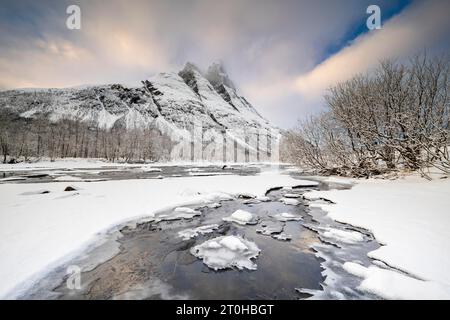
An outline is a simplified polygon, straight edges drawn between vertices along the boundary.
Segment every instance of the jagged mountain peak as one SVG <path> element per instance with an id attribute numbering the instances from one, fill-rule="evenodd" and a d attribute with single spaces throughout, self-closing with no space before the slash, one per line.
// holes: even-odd
<path id="1" fill-rule="evenodd" d="M 223 85 L 233 89 L 237 89 L 236 88 L 234 84 L 231 80 L 226 72 L 224 65 L 222 61 L 217 61 L 212 64 L 208 69 L 205 76 L 214 87 L 217 88 Z"/>
<path id="2" fill-rule="evenodd" d="M 201 74 L 202 74 L 202 72 L 198 66 L 191 62 L 186 62 L 183 68 L 179 73 L 185 73 L 195 71 Z"/>

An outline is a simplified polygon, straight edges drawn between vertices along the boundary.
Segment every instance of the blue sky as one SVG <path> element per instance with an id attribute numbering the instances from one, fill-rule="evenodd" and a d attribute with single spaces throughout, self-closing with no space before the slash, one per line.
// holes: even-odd
<path id="1" fill-rule="evenodd" d="M 445 0 L 340 0 L 303 1 L 299 0 L 232 0 L 226 1 L 204 0 L 136 0 L 132 1 L 112 0 L 77 0 L 1 0 L 0 8 L 0 88 L 35 87 L 62 87 L 89 84 L 119 83 L 134 84 L 158 72 L 179 70 L 189 60 L 204 69 L 214 61 L 221 59 L 243 95 L 268 119 L 283 128 L 293 127 L 298 119 L 323 110 L 324 104 L 322 97 L 328 87 L 361 72 L 369 71 L 381 58 L 404 58 L 426 49 L 432 52 L 448 52 L 449 44 L 448 38 L 450 2 Z M 366 27 L 366 7 L 375 3 L 381 7 L 383 30 L 368 31 Z M 65 25 L 67 5 L 80 4 L 82 15 L 82 30 L 68 30 Z"/>

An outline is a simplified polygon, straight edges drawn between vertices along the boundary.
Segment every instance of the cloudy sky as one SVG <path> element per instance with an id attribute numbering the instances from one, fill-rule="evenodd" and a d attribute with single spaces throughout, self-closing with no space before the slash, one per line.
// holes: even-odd
<path id="1" fill-rule="evenodd" d="M 141 80 L 161 71 L 178 71 L 188 60 L 205 69 L 213 61 L 221 60 L 242 94 L 268 119 L 283 128 L 294 126 L 298 119 L 319 111 L 324 107 L 322 96 L 328 87 L 351 76 L 371 69 L 380 60 L 386 58 L 404 59 L 425 49 L 434 54 L 449 53 L 450 0 L 330 0 L 326 1 L 276 0 L 141 0 L 91 0 L 87 1 L 65 0 L 0 0 L 0 89 L 31 87 L 63 87 L 90 84 L 116 83 L 137 84 Z M 81 30 L 69 30 L 66 26 L 66 7 L 75 3 L 81 7 Z M 381 7 L 382 29 L 371 31 L 366 28 L 367 8 L 372 3 Z"/>

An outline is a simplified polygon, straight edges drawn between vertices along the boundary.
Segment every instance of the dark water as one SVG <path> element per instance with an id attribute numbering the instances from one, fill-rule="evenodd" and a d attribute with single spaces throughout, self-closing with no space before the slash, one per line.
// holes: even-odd
<path id="1" fill-rule="evenodd" d="M 83 179 L 87 182 L 114 180 L 143 179 L 156 179 L 168 177 L 184 177 L 194 175 L 214 175 L 218 174 L 249 175 L 254 175 L 260 172 L 260 167 L 241 165 L 227 165 L 225 168 L 223 165 L 195 166 L 154 166 L 162 171 L 153 171 L 147 172 L 138 165 L 129 167 L 119 166 L 108 166 L 95 168 L 57 169 L 38 169 L 18 171 L 4 171 L 0 172 L 0 179 L 13 177 L 19 179 L 8 181 L 0 181 L 0 183 L 37 183 L 54 182 L 57 177 L 67 175 Z M 151 167 L 143 166 L 146 169 Z"/>

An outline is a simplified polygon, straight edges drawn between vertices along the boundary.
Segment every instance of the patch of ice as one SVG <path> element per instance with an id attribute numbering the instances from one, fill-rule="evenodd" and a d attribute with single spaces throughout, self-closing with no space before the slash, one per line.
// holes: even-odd
<path id="1" fill-rule="evenodd" d="M 284 198 L 299 198 L 302 196 L 299 194 L 287 193 L 289 194 L 284 194 Z"/>
<path id="2" fill-rule="evenodd" d="M 201 215 L 201 212 L 198 211 L 191 208 L 185 207 L 178 207 L 174 209 L 172 213 L 168 214 L 160 214 L 155 217 L 155 221 L 157 222 L 164 221 L 176 220 L 181 219 L 191 219 L 196 216 Z"/>
<path id="3" fill-rule="evenodd" d="M 267 196 L 259 196 L 257 197 L 256 198 L 256 199 L 262 202 L 269 202 L 271 199 Z"/>
<path id="4" fill-rule="evenodd" d="M 209 208 L 217 208 L 221 207 L 221 204 L 217 202 L 215 202 L 213 203 L 205 205 Z"/>
<path id="5" fill-rule="evenodd" d="M 295 199 L 285 198 L 281 198 L 280 201 L 282 202 L 286 205 L 294 205 L 294 206 L 299 204 L 300 203 L 299 201 Z"/>
<path id="6" fill-rule="evenodd" d="M 285 232 L 283 232 L 278 234 L 274 234 L 273 233 L 272 238 L 283 241 L 288 241 L 292 239 L 292 235 L 284 233 Z"/>
<path id="7" fill-rule="evenodd" d="M 160 172 L 163 170 L 159 168 L 157 168 L 149 167 L 151 168 L 146 167 L 142 167 L 141 170 L 148 173 L 155 172 Z"/>
<path id="8" fill-rule="evenodd" d="M 213 232 L 213 231 L 218 229 L 219 225 L 215 224 L 211 224 L 213 225 L 207 225 L 201 226 L 196 228 L 183 230 L 178 232 L 178 236 L 182 238 L 184 239 L 182 240 L 188 240 L 196 237 L 200 234 L 205 234 Z"/>
<path id="9" fill-rule="evenodd" d="M 66 176 L 60 176 L 53 179 L 53 181 L 61 181 L 65 182 L 78 181 L 83 181 L 83 179 L 82 178 L 68 175 L 64 175 Z"/>
<path id="10" fill-rule="evenodd" d="M 9 177 L 0 179 L 1 182 L 18 181 L 22 181 L 27 179 L 25 177 L 11 176 L 13 177 Z"/>
<path id="11" fill-rule="evenodd" d="M 303 217 L 301 216 L 289 213 L 283 212 L 284 213 L 280 213 L 273 215 L 273 217 L 280 221 L 286 222 L 287 221 L 298 221 L 303 220 Z"/>
<path id="12" fill-rule="evenodd" d="M 260 250 L 255 243 L 244 239 L 239 236 L 222 236 L 207 241 L 192 248 L 190 253 L 204 261 L 202 262 L 212 269 L 217 270 L 231 268 L 235 267 L 241 270 L 243 269 L 256 270 L 258 266 L 251 260 L 259 256 Z"/>
<path id="13" fill-rule="evenodd" d="M 225 221 L 234 222 L 242 225 L 249 224 L 256 224 L 258 220 L 258 219 L 257 215 L 255 215 L 249 212 L 239 209 L 240 210 L 237 210 L 228 217 L 224 217 L 223 220 Z"/>
<path id="14" fill-rule="evenodd" d="M 349 231 L 341 230 L 333 228 L 323 228 L 324 232 L 320 233 L 320 235 L 326 238 L 327 238 L 350 244 L 362 241 L 364 240 L 363 236 L 361 233 L 354 231 Z"/>
<path id="15" fill-rule="evenodd" d="M 252 204 L 257 204 L 261 202 L 262 201 L 256 199 L 256 198 L 254 199 L 248 199 L 244 201 L 243 200 L 243 204 L 251 205 Z"/>
<path id="16" fill-rule="evenodd" d="M 213 176 L 226 175 L 230 175 L 233 173 L 225 172 L 189 172 L 189 175 L 192 176 Z"/>
<path id="17" fill-rule="evenodd" d="M 261 228 L 257 229 L 256 232 L 265 235 L 271 236 L 272 234 L 281 233 L 283 230 L 283 224 L 271 221 L 262 221 L 261 224 Z"/>

